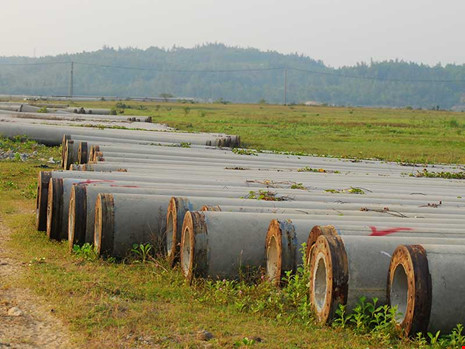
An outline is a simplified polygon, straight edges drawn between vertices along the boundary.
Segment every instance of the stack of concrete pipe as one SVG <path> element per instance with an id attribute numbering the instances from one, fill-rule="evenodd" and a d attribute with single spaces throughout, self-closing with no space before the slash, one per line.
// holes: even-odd
<path id="1" fill-rule="evenodd" d="M 38 183 L 37 208 L 37 229 L 45 231 L 51 239 L 68 241 L 70 247 L 92 242 L 99 255 L 126 258 L 133 244 L 152 244 L 156 253 L 165 256 L 173 266 L 178 263 L 188 281 L 195 277 L 237 279 L 247 274 L 264 271 L 277 286 L 286 272 L 296 272 L 298 265 L 307 264 L 309 269 L 309 297 L 318 319 L 325 324 L 332 320 L 339 305 L 346 305 L 350 312 L 361 296 L 377 297 L 380 302 L 399 307 L 399 324 L 408 335 L 438 329 L 446 331 L 464 319 L 465 301 L 450 290 L 464 291 L 462 283 L 465 266 L 465 236 L 464 232 L 465 184 L 457 180 L 408 177 L 423 168 L 389 163 L 258 153 L 244 156 L 218 146 L 238 146 L 239 137 L 223 135 L 88 129 L 82 128 L 64 129 L 28 125 L 23 129 L 16 123 L 0 124 L 0 133 L 6 136 L 25 134 L 46 144 L 63 144 L 62 162 L 64 171 L 40 172 Z M 451 166 L 429 166 L 428 171 L 455 171 Z M 459 311 L 444 305 L 445 299 Z M 305 242 L 306 252 L 300 252 Z"/>

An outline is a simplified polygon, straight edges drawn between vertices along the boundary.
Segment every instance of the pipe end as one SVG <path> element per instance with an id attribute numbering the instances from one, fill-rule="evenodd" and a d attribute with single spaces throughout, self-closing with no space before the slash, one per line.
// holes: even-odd
<path id="1" fill-rule="evenodd" d="M 84 164 L 88 162 L 88 146 L 87 142 L 81 142 L 79 143 L 78 152 L 78 163 L 80 164 Z"/>
<path id="2" fill-rule="evenodd" d="M 208 274 L 208 254 L 207 227 L 205 221 L 205 215 L 201 212 L 188 212 L 185 215 L 182 229 L 180 262 L 182 271 L 188 283 L 191 283 L 194 277 L 206 277 Z"/>
<path id="3" fill-rule="evenodd" d="M 66 237 L 61 236 L 63 208 L 63 178 L 52 178 L 49 183 L 48 194 L 46 226 L 46 232 L 49 239 L 56 240 L 60 241 L 61 239 Z"/>
<path id="4" fill-rule="evenodd" d="M 338 236 L 338 233 L 335 227 L 331 225 L 322 226 L 318 225 L 315 225 L 311 230 L 309 234 L 309 236 L 307 240 L 306 261 L 308 262 L 310 257 L 312 247 L 320 236 L 322 235 L 331 236 Z"/>
<path id="5" fill-rule="evenodd" d="M 337 236 L 328 236 L 322 235 L 316 241 L 312 248 L 309 262 L 310 278 L 310 302 L 315 313 L 318 321 L 322 323 L 329 323 L 334 317 L 339 305 L 344 305 L 347 303 L 348 289 L 348 280 L 349 276 L 347 256 L 345 250 L 342 240 Z"/>
<path id="6" fill-rule="evenodd" d="M 36 229 L 39 231 L 47 231 L 47 212 L 48 192 L 50 180 L 52 176 L 52 171 L 41 171 L 38 175 L 37 193 L 36 200 Z"/>
<path id="7" fill-rule="evenodd" d="M 429 320 L 431 312 L 432 286 L 427 257 L 425 249 L 419 245 L 400 245 L 394 252 L 390 263 L 387 284 L 387 297 L 389 305 L 398 308 L 399 315 L 397 319 L 398 327 L 408 336 L 415 335 L 419 332 L 423 333 L 427 332 Z"/>
<path id="8" fill-rule="evenodd" d="M 281 225 L 278 219 L 273 219 L 270 223 L 267 233 L 266 238 L 266 274 L 267 278 L 275 284 L 278 285 L 280 284 L 282 273 L 282 234 Z"/>
<path id="9" fill-rule="evenodd" d="M 72 252 L 74 245 L 82 246 L 86 241 L 86 227 L 87 205 L 87 189 L 85 185 L 74 184 L 71 189 L 71 193 L 69 206 L 68 227 L 68 231 L 69 251 Z"/>
<path id="10" fill-rule="evenodd" d="M 94 247 L 97 255 L 110 256 L 113 254 L 114 237 L 114 198 L 112 194 L 107 194 L 99 193 L 97 197 L 95 208 L 94 235 Z"/>

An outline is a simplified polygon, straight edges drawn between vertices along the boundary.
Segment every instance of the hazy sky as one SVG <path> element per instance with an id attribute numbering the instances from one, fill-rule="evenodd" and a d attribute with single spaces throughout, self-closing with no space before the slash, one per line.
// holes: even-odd
<path id="1" fill-rule="evenodd" d="M 392 59 L 397 58 L 430 64 L 443 63 L 465 64 L 465 0 L 234 0 L 227 1 L 219 0 L 45 0 L 0 0 L 0 56 L 21 55 L 38 56 L 96 50 L 104 46 L 146 48 L 150 46 L 168 47 L 177 46 L 189 47 L 208 42 L 219 42 L 240 47 L 254 47 L 264 50 L 274 50 L 284 53 L 298 52 L 323 61 L 330 66 L 350 65 L 362 61 Z"/>

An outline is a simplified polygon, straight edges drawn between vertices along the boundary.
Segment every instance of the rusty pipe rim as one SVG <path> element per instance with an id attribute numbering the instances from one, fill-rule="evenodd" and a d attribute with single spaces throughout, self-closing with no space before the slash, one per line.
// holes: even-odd
<path id="1" fill-rule="evenodd" d="M 335 317 L 335 311 L 340 307 L 338 306 L 347 304 L 348 288 L 348 268 L 347 257 L 343 243 L 340 237 L 322 235 L 317 240 L 311 249 L 311 253 L 309 262 L 310 278 L 309 289 L 310 301 L 318 321 L 322 323 L 328 323 Z"/>
<path id="2" fill-rule="evenodd" d="M 426 252 L 422 246 L 418 245 L 401 245 L 394 251 L 389 268 L 387 284 L 387 294 L 388 304 L 393 307 L 397 307 L 399 314 L 396 319 L 397 324 L 406 336 L 416 335 L 417 332 L 426 333 L 428 326 L 431 311 L 432 291 L 431 279 L 428 266 Z"/>
<path id="3" fill-rule="evenodd" d="M 62 239 L 61 232 L 61 224 L 63 212 L 63 179 L 59 178 L 52 178 L 49 183 L 48 194 L 47 208 L 46 227 L 46 231 L 48 238 L 54 240 L 58 240 L 58 241 Z"/>
<path id="4" fill-rule="evenodd" d="M 279 221 L 277 219 L 273 219 L 270 223 L 267 233 L 266 240 L 266 275 L 269 280 L 278 286 L 280 284 L 282 273 L 282 233 Z"/>
<path id="5" fill-rule="evenodd" d="M 87 205 L 87 196 L 86 185 L 74 184 L 71 189 L 71 192 L 69 205 L 68 228 L 69 251 L 72 251 L 74 245 L 82 246 L 86 241 L 86 227 Z"/>
<path id="6" fill-rule="evenodd" d="M 190 284 L 194 277 L 208 277 L 208 262 L 209 258 L 207 226 L 206 225 L 204 213 L 199 211 L 191 212 L 188 211 L 185 215 L 182 229 L 181 246 L 181 256 L 180 260 L 181 268 L 186 279 Z"/>
<path id="7" fill-rule="evenodd" d="M 88 146 L 87 142 L 81 142 L 79 143 L 78 154 L 78 164 L 83 164 L 87 163 L 88 159 Z"/>
<path id="8" fill-rule="evenodd" d="M 338 236 L 339 235 L 335 227 L 331 225 L 322 226 L 318 225 L 315 225 L 311 230 L 308 237 L 306 247 L 306 260 L 308 261 L 310 257 L 310 252 L 313 246 L 317 240 L 319 236 L 324 235 L 334 236 Z"/>
<path id="9" fill-rule="evenodd" d="M 218 211 L 216 212 L 222 211 L 220 206 L 218 205 L 205 205 L 201 207 L 201 211 Z"/>
<path id="10" fill-rule="evenodd" d="M 64 163 L 66 147 L 66 142 L 71 139 L 71 136 L 69 135 L 64 134 L 62 138 L 61 156 L 61 157 L 60 165 L 63 169 L 65 165 Z"/>
<path id="11" fill-rule="evenodd" d="M 74 185 L 71 189 L 71 192 L 69 205 L 68 226 L 68 249 L 70 253 L 72 252 L 75 244 L 75 225 L 76 221 L 75 216 L 76 215 L 75 208 L 75 196 Z"/>
<path id="12" fill-rule="evenodd" d="M 64 170 L 68 170 L 73 163 L 72 154 L 74 141 L 70 139 L 71 140 L 67 140 L 65 144 L 66 144 L 65 149 L 63 162 L 63 166 Z"/>
<path id="13" fill-rule="evenodd" d="M 166 245 L 166 253 L 169 264 L 172 268 L 177 262 L 177 257 L 178 251 L 177 253 L 178 247 L 176 242 L 178 221 L 177 218 L 177 201 L 175 197 L 172 197 L 170 200 L 167 211 L 166 240 L 165 247 Z"/>
<path id="14" fill-rule="evenodd" d="M 94 248 L 97 254 L 98 255 L 107 256 L 111 256 L 113 252 L 114 238 L 114 199 L 112 194 L 105 194 L 101 193 L 97 195 L 95 207 L 94 234 Z"/>
<path id="15" fill-rule="evenodd" d="M 180 257 L 180 262 L 182 271 L 184 276 L 189 283 L 192 282 L 193 276 L 194 263 L 195 249 L 194 224 L 193 219 L 191 212 L 187 212 L 185 216 L 183 225 L 182 230 L 181 242 Z"/>
<path id="16" fill-rule="evenodd" d="M 48 195 L 48 191 L 50 180 L 52 176 L 52 171 L 41 171 L 38 175 L 37 193 L 36 202 L 36 229 L 39 231 L 47 231 L 47 209 Z"/>

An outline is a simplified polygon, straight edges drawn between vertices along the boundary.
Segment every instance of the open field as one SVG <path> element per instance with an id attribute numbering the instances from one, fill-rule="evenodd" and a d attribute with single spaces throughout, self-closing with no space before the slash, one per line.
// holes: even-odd
<path id="1" fill-rule="evenodd" d="M 129 108 L 116 108 L 126 115 L 149 115 L 153 117 L 153 122 L 158 122 L 187 131 L 221 132 L 240 135 L 244 145 L 253 148 L 306 153 L 326 156 L 360 158 L 374 158 L 391 161 L 426 163 L 465 163 L 465 148 L 463 144 L 465 132 L 465 113 L 458 113 L 443 111 L 332 107 L 283 106 L 275 105 L 201 104 L 180 104 L 131 102 L 123 101 Z M 78 103 L 86 107 L 115 108 L 116 102 Z"/>

